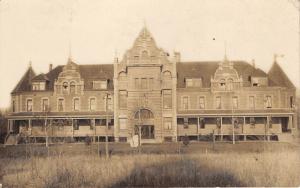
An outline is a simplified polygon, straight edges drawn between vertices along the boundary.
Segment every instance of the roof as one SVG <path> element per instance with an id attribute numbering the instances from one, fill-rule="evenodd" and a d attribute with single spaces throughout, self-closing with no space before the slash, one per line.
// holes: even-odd
<path id="1" fill-rule="evenodd" d="M 32 81 L 48 81 L 49 80 L 47 76 L 44 74 L 42 73 L 38 75 L 33 78 Z"/>
<path id="2" fill-rule="evenodd" d="M 215 72 L 218 67 L 220 62 L 218 61 L 207 61 L 203 62 L 183 62 L 177 63 L 177 77 L 178 75 L 177 83 L 177 87 L 180 88 L 185 88 L 184 78 L 201 78 L 203 83 L 203 87 L 208 88 L 206 87 L 210 87 L 211 77 L 213 77 Z M 266 77 L 268 76 L 265 72 L 258 68 L 256 68 L 248 63 L 244 61 L 231 61 L 233 62 L 233 66 L 236 70 L 238 72 L 239 76 L 242 76 L 244 84 L 244 86 L 250 86 L 251 84 L 249 80 L 249 76 L 256 77 Z"/>
<path id="3" fill-rule="evenodd" d="M 279 86 L 291 88 L 295 88 L 294 84 L 293 84 L 285 73 L 277 62 L 275 61 L 272 66 L 268 73 L 269 78 L 272 82 L 274 85 Z M 271 85 L 273 84 L 268 83 Z"/>
<path id="4" fill-rule="evenodd" d="M 99 111 L 89 111 L 85 112 L 79 111 L 81 112 L 77 111 L 79 112 L 51 112 L 47 113 L 43 112 L 24 112 L 12 113 L 7 116 L 10 117 L 38 117 L 42 116 L 53 117 L 73 117 L 83 116 L 81 117 L 90 116 L 96 117 L 103 116 L 109 116 L 113 115 L 113 112 Z"/>
<path id="5" fill-rule="evenodd" d="M 21 79 L 13 90 L 12 93 L 14 93 L 22 91 L 30 91 L 31 89 L 31 82 L 32 78 L 36 76 L 35 72 L 34 71 L 31 66 L 30 66 Z"/>
<path id="6" fill-rule="evenodd" d="M 108 80 L 108 88 L 109 90 L 113 89 L 113 64 L 96 64 L 92 65 L 78 65 L 80 74 L 82 79 L 84 80 L 84 89 L 92 89 L 92 82 L 95 80 Z M 46 74 L 41 74 L 36 76 L 31 68 L 27 71 L 19 83 L 13 91 L 12 93 L 16 92 L 25 91 L 31 91 L 31 81 L 34 80 L 47 80 L 46 90 L 51 91 L 55 90 L 54 89 L 54 84 L 59 75 L 63 70 L 64 65 L 59 65 L 52 70 Z"/>

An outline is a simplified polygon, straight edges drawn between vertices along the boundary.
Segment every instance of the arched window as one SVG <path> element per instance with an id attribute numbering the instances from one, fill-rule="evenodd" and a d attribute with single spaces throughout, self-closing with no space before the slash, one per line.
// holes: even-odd
<path id="1" fill-rule="evenodd" d="M 171 79 L 171 72 L 170 71 L 166 71 L 164 72 L 163 73 L 163 78 L 166 79 Z"/>
<path id="2" fill-rule="evenodd" d="M 75 94 L 75 88 L 76 86 L 74 81 L 73 80 L 70 84 L 70 94 Z"/>
<path id="3" fill-rule="evenodd" d="M 142 50 L 142 58 L 146 58 L 149 57 L 148 53 L 145 49 L 143 52 Z"/>
<path id="4" fill-rule="evenodd" d="M 221 79 L 219 85 L 220 83 L 220 88 L 223 89 L 227 88 L 226 87 L 225 79 Z"/>
<path id="5" fill-rule="evenodd" d="M 69 87 L 68 82 L 63 82 L 63 93 L 65 94 L 69 93 L 68 92 Z"/>
<path id="6" fill-rule="evenodd" d="M 120 72 L 119 75 L 119 80 L 125 80 L 127 75 L 126 74 L 125 72 Z"/>
<path id="7" fill-rule="evenodd" d="M 227 86 L 228 90 L 233 90 L 233 80 L 234 79 L 230 78 L 228 80 L 228 85 Z"/>
<path id="8" fill-rule="evenodd" d="M 141 109 L 135 113 L 135 119 L 140 119 L 138 118 L 143 119 L 153 119 L 154 117 L 153 113 L 149 110 L 147 109 Z"/>

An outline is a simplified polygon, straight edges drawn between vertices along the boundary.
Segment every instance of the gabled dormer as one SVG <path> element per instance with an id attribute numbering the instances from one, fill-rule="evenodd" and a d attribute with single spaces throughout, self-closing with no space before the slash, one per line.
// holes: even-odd
<path id="1" fill-rule="evenodd" d="M 231 91 L 239 89 L 242 85 L 243 81 L 242 77 L 239 77 L 237 70 L 234 68 L 233 63 L 234 62 L 229 61 L 225 55 L 224 61 L 220 62 L 218 67 L 214 74 L 214 75 L 211 79 L 211 89 L 215 91 Z"/>
<path id="2" fill-rule="evenodd" d="M 49 79 L 46 75 L 42 73 L 43 74 L 40 74 L 36 76 L 32 79 L 32 91 L 43 91 L 47 90 L 47 87 L 49 83 Z"/>
<path id="3" fill-rule="evenodd" d="M 127 50 L 123 57 L 123 59 L 120 63 L 131 64 L 160 64 L 164 62 L 164 61 L 168 61 L 168 58 L 169 54 L 162 49 L 157 47 L 156 43 L 154 39 L 149 31 L 146 27 L 143 27 L 143 28 L 136 39 L 131 49 Z"/>
<path id="4" fill-rule="evenodd" d="M 63 68 L 63 71 L 59 73 L 58 77 L 55 81 L 54 86 L 54 93 L 58 95 L 70 95 L 83 94 L 84 82 L 82 78 L 81 80 L 81 76 L 79 70 L 79 66 L 70 59 L 69 57 L 68 62 Z"/>

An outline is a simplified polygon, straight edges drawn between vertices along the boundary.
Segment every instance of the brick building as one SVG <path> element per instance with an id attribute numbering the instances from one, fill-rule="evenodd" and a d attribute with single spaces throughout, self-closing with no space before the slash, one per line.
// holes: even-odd
<path id="1" fill-rule="evenodd" d="M 294 134 L 297 130 L 297 119 L 294 102 L 296 89 L 275 60 L 268 74 L 245 61 L 230 61 L 226 57 L 221 61 L 201 62 L 182 62 L 179 53 L 175 52 L 173 57 L 157 46 L 147 28 L 143 28 L 130 49 L 126 51 L 120 62 L 116 57 L 112 64 L 79 65 L 70 58 L 65 66 L 58 66 L 54 68 L 50 65 L 48 73 L 36 75 L 31 65 L 11 94 L 11 111 L 8 117 L 9 121 L 8 128 L 10 133 L 7 139 L 27 137 L 40 139 L 51 138 L 71 138 L 77 140 L 91 135 L 97 141 L 104 140 L 107 135 L 109 140 L 119 142 L 125 142 L 134 135 L 140 134 L 142 142 L 152 142 L 175 141 L 187 136 L 193 140 L 211 139 L 212 134 L 218 140 L 231 140 L 233 134 L 236 140 L 261 139 L 280 139 Z"/>

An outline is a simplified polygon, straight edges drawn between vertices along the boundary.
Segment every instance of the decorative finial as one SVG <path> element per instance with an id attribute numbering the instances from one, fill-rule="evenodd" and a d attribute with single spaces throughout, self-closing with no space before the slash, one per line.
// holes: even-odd
<path id="1" fill-rule="evenodd" d="M 227 43 L 225 39 L 224 44 L 224 60 L 227 60 Z"/>
<path id="2" fill-rule="evenodd" d="M 277 54 L 276 52 L 273 56 L 273 61 L 276 62 L 277 62 L 277 58 L 283 58 L 284 56 L 284 54 Z"/>
<path id="3" fill-rule="evenodd" d="M 69 47 L 68 52 L 69 50 L 68 55 L 68 60 L 71 61 L 72 57 L 72 43 L 71 45 L 72 37 L 72 30 L 73 14 L 73 7 L 71 7 L 70 11 L 70 15 L 69 19 L 70 27 L 69 39 L 68 44 L 69 42 L 68 46 L 69 44 L 68 49 Z"/>
<path id="4" fill-rule="evenodd" d="M 32 61 L 30 59 L 29 64 L 30 69 L 32 66 Z"/>

